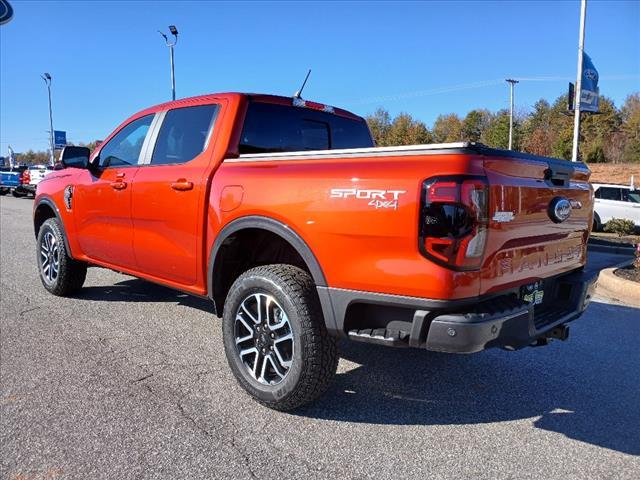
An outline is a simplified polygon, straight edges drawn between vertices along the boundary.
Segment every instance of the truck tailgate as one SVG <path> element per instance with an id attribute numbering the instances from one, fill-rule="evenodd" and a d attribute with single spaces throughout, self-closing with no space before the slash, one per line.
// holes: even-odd
<path id="1" fill-rule="evenodd" d="M 37 185 L 50 171 L 43 167 L 44 168 L 33 169 L 29 169 L 30 177 L 30 181 L 29 183 L 33 185 Z"/>
<path id="2" fill-rule="evenodd" d="M 483 163 L 489 184 L 489 228 L 480 286 L 481 294 L 530 283 L 578 268 L 586 263 L 586 244 L 592 220 L 593 193 L 588 180 L 590 172 L 584 164 L 538 157 L 487 157 Z M 564 212 L 553 211 L 556 204 L 564 208 Z M 562 221 L 563 216 L 568 212 L 570 216 Z"/>

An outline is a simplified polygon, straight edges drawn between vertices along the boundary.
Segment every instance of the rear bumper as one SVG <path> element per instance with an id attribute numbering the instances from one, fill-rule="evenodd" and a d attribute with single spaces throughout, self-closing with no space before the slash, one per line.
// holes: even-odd
<path id="1" fill-rule="evenodd" d="M 578 318 L 589 304 L 599 275 L 578 270 L 545 281 L 545 302 L 537 306 L 527 304 L 518 298 L 516 291 L 511 290 L 489 298 L 478 298 L 450 301 L 429 300 L 318 287 L 328 329 L 337 336 L 346 336 L 352 340 L 401 347 L 414 347 L 448 353 L 471 353 L 494 347 L 517 349 L 533 344 L 538 340 L 557 335 L 558 328 Z"/>

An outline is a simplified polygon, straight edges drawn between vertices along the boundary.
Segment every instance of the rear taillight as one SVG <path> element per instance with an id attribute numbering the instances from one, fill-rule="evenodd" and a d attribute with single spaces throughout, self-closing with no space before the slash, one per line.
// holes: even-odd
<path id="1" fill-rule="evenodd" d="M 28 170 L 24 170 L 24 171 L 21 177 L 21 183 L 25 185 L 27 185 L 29 184 L 31 180 L 30 178 L 30 174 Z"/>
<path id="2" fill-rule="evenodd" d="M 421 204 L 419 248 L 423 255 L 437 263 L 456 270 L 470 270 L 480 268 L 483 259 L 487 236 L 488 218 L 488 185 L 485 177 L 452 176 L 432 178 L 425 181 L 423 185 Z"/>

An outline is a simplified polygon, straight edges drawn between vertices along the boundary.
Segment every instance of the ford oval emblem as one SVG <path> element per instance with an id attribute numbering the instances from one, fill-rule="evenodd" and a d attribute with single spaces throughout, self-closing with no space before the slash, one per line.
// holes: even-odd
<path id="1" fill-rule="evenodd" d="M 572 208 L 570 201 L 566 198 L 562 197 L 556 197 L 550 202 L 548 212 L 549 216 L 554 223 L 561 223 L 568 219 L 570 216 Z"/>

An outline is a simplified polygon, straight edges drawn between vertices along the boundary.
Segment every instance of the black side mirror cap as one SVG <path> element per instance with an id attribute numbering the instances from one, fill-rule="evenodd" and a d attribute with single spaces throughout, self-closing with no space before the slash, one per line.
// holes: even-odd
<path id="1" fill-rule="evenodd" d="M 89 166 L 90 149 L 86 147 L 76 146 L 66 146 L 62 151 L 60 158 L 60 162 L 67 168 L 69 167 L 87 169 Z"/>

